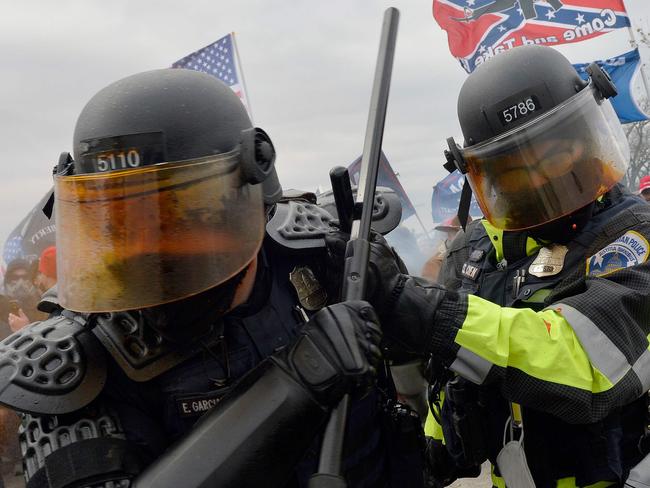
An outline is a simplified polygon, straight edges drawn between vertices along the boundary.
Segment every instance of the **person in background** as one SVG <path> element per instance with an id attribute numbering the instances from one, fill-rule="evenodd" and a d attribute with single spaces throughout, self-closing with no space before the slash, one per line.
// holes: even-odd
<path id="1" fill-rule="evenodd" d="M 16 434 L 20 421 L 20 417 L 12 410 L 4 406 L 0 406 L 0 488 L 17 488 L 25 486 L 24 481 L 19 473 L 21 460 L 18 439 Z M 16 300 L 10 300 L 7 296 L 0 294 L 0 340 L 4 340 L 14 331 L 9 324 L 9 317 L 12 307 L 16 307 Z"/>
<path id="2" fill-rule="evenodd" d="M 646 175 L 640 179 L 638 194 L 647 201 L 650 201 L 650 175 Z"/>
<path id="3" fill-rule="evenodd" d="M 8 264 L 4 279 L 4 284 L 5 294 L 9 300 L 10 306 L 10 311 L 8 317 L 8 324 L 12 331 L 17 331 L 29 323 L 45 318 L 36 308 L 40 297 L 38 290 L 34 284 L 35 274 L 36 276 L 34 263 L 24 259 L 15 259 Z"/>
<path id="4" fill-rule="evenodd" d="M 427 260 L 421 272 L 421 276 L 432 281 L 439 282 L 440 274 L 446 256 L 453 240 L 461 229 L 460 223 L 457 215 L 452 216 L 435 227 L 434 230 L 447 234 L 444 240 L 439 246 L 436 253 Z M 471 217 L 468 217 L 468 222 L 471 222 Z"/>
<path id="5" fill-rule="evenodd" d="M 0 295 L 0 340 L 1 340 L 8 336 L 12 332 L 9 326 L 8 319 L 9 314 L 11 306 L 10 301 L 5 295 Z"/>
<path id="6" fill-rule="evenodd" d="M 38 320 L 43 320 L 57 307 L 58 303 L 56 296 L 56 289 L 53 289 L 57 282 L 56 257 L 56 246 L 49 246 L 42 252 L 38 262 L 38 270 L 34 279 L 33 283 L 42 299 L 37 303 L 36 308 L 29 316 L 22 310 L 16 301 L 10 302 L 10 313 L 8 319 L 9 328 L 14 332 L 18 331 L 31 322 Z"/>
<path id="7" fill-rule="evenodd" d="M 43 250 L 39 259 L 38 270 L 34 283 L 38 290 L 43 294 L 56 285 L 57 281 L 56 254 L 56 246 L 50 246 Z"/>

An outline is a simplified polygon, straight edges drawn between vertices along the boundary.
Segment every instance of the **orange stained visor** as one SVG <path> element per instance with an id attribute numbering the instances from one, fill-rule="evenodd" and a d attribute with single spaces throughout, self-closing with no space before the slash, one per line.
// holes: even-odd
<path id="1" fill-rule="evenodd" d="M 159 164 L 128 170 L 72 176 L 55 176 L 55 209 L 57 221 L 57 255 L 59 300 L 66 309 L 82 312 L 103 312 L 138 309 L 175 301 L 201 292 L 225 282 L 244 268 L 256 255 L 261 245 L 264 233 L 264 216 L 261 185 L 252 186 L 242 181 L 237 152 L 195 160 Z"/>

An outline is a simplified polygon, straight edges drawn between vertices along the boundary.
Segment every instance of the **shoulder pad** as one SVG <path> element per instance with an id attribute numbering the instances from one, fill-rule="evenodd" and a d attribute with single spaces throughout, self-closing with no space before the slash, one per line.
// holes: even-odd
<path id="1" fill-rule="evenodd" d="M 314 204 L 296 200 L 292 200 L 285 202 L 281 202 L 276 205 L 274 214 L 266 225 L 266 232 L 273 241 L 285 248 L 296 250 L 320 248 L 325 248 L 325 236 L 329 229 L 330 221 L 334 219 L 329 212 Z"/>
<path id="2" fill-rule="evenodd" d="M 99 315 L 93 331 L 115 361 L 130 379 L 139 382 L 144 382 L 156 377 L 197 353 L 198 346 L 194 347 L 189 346 L 184 348 L 174 347 L 158 333 L 128 312 L 113 312 Z"/>
<path id="3" fill-rule="evenodd" d="M 3 340 L 0 344 L 0 403 L 21 411 L 37 414 L 62 414 L 78 410 L 96 398 L 103 388 L 106 378 L 106 360 L 103 348 L 89 329 L 81 316 L 66 312 L 65 314 L 31 324 Z"/>
<path id="4" fill-rule="evenodd" d="M 393 189 L 385 187 L 377 187 L 376 192 L 371 225 L 373 230 L 383 235 L 387 234 L 396 228 L 400 223 L 402 216 L 402 207 L 400 198 Z M 336 204 L 331 190 L 318 195 L 318 204 L 335 218 L 338 218 L 337 213 Z M 357 189 L 355 186 L 352 190 L 354 198 L 356 197 Z"/>
<path id="5" fill-rule="evenodd" d="M 282 195 L 279 201 L 281 202 L 285 202 L 293 200 L 302 200 L 310 203 L 317 204 L 317 199 L 316 195 L 312 192 L 299 190 L 295 189 L 288 189 L 283 191 Z"/>

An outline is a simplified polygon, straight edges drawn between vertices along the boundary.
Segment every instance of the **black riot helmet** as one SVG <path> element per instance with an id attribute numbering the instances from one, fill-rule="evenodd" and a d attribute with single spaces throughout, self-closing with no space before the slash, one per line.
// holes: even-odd
<path id="1" fill-rule="evenodd" d="M 276 199 L 281 192 L 274 167 L 275 151 L 269 138 L 262 129 L 253 128 L 245 109 L 236 95 L 216 78 L 196 71 L 177 69 L 164 69 L 137 74 L 113 83 L 96 94 L 81 111 L 74 133 L 74 158 L 62 157 L 55 175 L 55 206 L 57 215 L 58 285 L 59 298 L 64 307 L 81 312 L 117 311 L 156 306 L 198 294 L 227 281 L 247 267 L 259 251 L 264 233 L 264 202 Z"/>
<path id="2" fill-rule="evenodd" d="M 595 63 L 589 67 L 590 81 L 584 82 L 568 60 L 553 48 L 539 46 L 521 46 L 500 54 L 475 70 L 464 83 L 459 94 L 458 115 L 465 142 L 462 149 L 450 138 L 447 160 L 466 174 L 470 185 L 485 216 L 496 227 L 506 230 L 519 230 L 538 227 L 567 216 L 587 206 L 609 190 L 625 173 L 629 157 L 629 148 L 617 117 L 607 98 L 616 94 L 616 89 L 607 75 Z"/>

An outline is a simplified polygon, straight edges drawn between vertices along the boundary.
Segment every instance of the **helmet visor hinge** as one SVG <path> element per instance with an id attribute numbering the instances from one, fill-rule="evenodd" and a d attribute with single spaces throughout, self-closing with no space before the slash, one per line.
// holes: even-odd
<path id="1" fill-rule="evenodd" d="M 443 165 L 450 173 L 457 169 L 463 174 L 467 173 L 467 165 L 465 159 L 461 153 L 459 147 L 455 141 L 453 137 L 447 138 L 447 142 L 449 149 L 444 151 L 444 154 L 447 162 Z"/>
<path id="2" fill-rule="evenodd" d="M 74 174 L 74 160 L 69 152 L 62 152 L 59 157 L 57 164 L 53 170 L 53 175 L 68 176 Z"/>
<path id="3" fill-rule="evenodd" d="M 609 74 L 600 67 L 597 63 L 593 62 L 586 69 L 586 70 L 595 86 L 598 90 L 603 99 L 607 99 L 617 95 L 618 91 Z"/>

